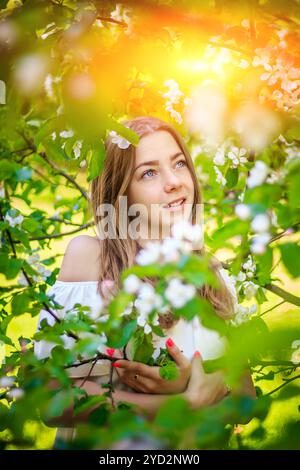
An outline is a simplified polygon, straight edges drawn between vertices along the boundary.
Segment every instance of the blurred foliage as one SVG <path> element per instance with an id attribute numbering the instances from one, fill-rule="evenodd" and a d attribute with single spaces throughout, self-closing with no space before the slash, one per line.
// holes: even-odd
<path id="1" fill-rule="evenodd" d="M 299 331 L 283 327 L 270 331 L 261 317 L 263 308 L 272 292 L 281 301 L 296 305 L 295 316 L 299 314 L 300 297 L 286 290 L 274 273 L 279 264 L 293 280 L 300 275 L 299 259 L 300 111 L 300 75 L 299 64 L 300 6 L 298 1 L 171 1 L 107 2 L 67 0 L 0 0 L 0 231 L 1 237 L 0 274 L 4 282 L 0 289 L 0 340 L 8 352 L 0 368 L 0 377 L 12 377 L 14 385 L 1 388 L 0 415 L 1 447 L 34 448 L 38 439 L 40 420 L 59 416 L 73 402 L 77 413 L 99 403 L 86 425 L 79 426 L 76 439 L 70 445 L 60 442 L 61 448 L 110 448 L 125 439 L 152 438 L 160 447 L 186 449 L 247 448 L 239 424 L 252 418 L 255 425 L 248 440 L 255 442 L 265 435 L 269 415 L 277 403 L 299 394 L 299 352 L 291 344 L 300 339 Z M 16 316 L 27 314 L 35 318 L 42 308 L 59 311 L 59 306 L 47 296 L 47 289 L 54 284 L 57 275 L 56 254 L 41 260 L 35 256 L 50 246 L 56 238 L 78 233 L 93 225 L 88 203 L 90 182 L 101 173 L 105 155 L 104 142 L 108 132 L 114 131 L 136 146 L 138 137 L 121 124 L 122 120 L 139 115 L 157 116 L 171 122 L 182 133 L 194 160 L 205 201 L 206 243 L 212 254 L 225 249 L 229 257 L 223 264 L 235 278 L 240 303 L 247 307 L 252 297 L 258 305 L 257 313 L 233 326 L 219 321 L 210 305 L 197 297 L 176 313 L 190 321 L 197 314 L 205 326 L 220 331 L 230 339 L 230 346 L 223 358 L 203 363 L 208 374 L 222 366 L 232 387 L 237 384 L 245 367 L 250 367 L 257 390 L 257 399 L 231 396 L 209 409 L 190 412 L 185 401 L 175 397 L 162 406 L 154 421 L 149 423 L 124 402 L 115 409 L 99 397 L 89 397 L 71 383 L 65 368 L 87 356 L 94 362 L 104 332 L 111 348 L 120 348 L 133 339 L 136 359 L 153 365 L 153 345 L 136 322 L 134 314 L 124 317 L 120 315 L 133 297 L 121 291 L 108 307 L 109 321 L 97 324 L 85 314 L 84 306 L 76 305 L 76 318 L 66 317 L 52 327 L 46 326 L 34 336 L 56 344 L 49 358 L 38 361 L 33 352 L 33 338 L 21 338 L 15 343 L 7 334 L 9 326 Z M 161 279 L 160 292 L 164 293 L 166 276 L 179 276 L 198 287 L 215 281 L 204 259 L 191 256 L 169 265 L 134 266 L 123 275 L 156 276 Z M 282 433 L 269 444 L 269 448 L 299 448 L 299 410 L 295 410 Z M 250 225 L 257 215 L 266 215 L 270 221 L 268 240 L 253 247 L 256 230 Z M 163 350 L 157 361 L 165 378 L 174 378 L 174 366 Z M 264 178 L 259 172 L 254 185 L 248 183 L 257 162 L 263 162 L 268 171 Z M 51 215 L 36 203 L 48 193 L 56 213 Z M 61 336 L 64 332 L 76 338 L 74 348 L 65 349 Z M 237 206 L 240 202 L 248 206 L 252 215 L 245 218 L 238 217 Z M 51 377 L 59 380 L 62 389 L 50 392 L 46 386 Z M 266 381 L 275 385 L 265 394 L 261 383 Z M 255 269 L 244 268 L 250 254 Z M 241 155 L 233 156 L 237 149 L 246 149 L 244 162 Z M 36 423 L 35 432 L 28 433 L 28 423 Z M 246 282 L 254 283 L 251 296 Z"/>

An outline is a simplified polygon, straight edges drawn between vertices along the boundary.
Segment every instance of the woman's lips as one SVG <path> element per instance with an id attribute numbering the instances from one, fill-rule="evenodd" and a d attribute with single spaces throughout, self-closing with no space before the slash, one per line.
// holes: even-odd
<path id="1" fill-rule="evenodd" d="M 172 211 L 181 211 L 183 208 L 186 201 L 186 199 L 184 198 L 182 198 L 181 201 L 179 201 L 175 203 L 171 206 L 164 205 L 163 207 L 165 210 Z"/>

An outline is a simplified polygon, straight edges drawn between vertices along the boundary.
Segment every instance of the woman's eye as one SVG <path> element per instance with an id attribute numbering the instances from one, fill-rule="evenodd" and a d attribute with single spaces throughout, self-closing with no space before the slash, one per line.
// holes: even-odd
<path id="1" fill-rule="evenodd" d="M 180 163 L 184 165 L 185 167 L 186 165 L 186 164 L 185 160 L 181 160 L 177 162 L 176 165 L 178 165 Z"/>
<path id="2" fill-rule="evenodd" d="M 146 171 L 142 174 L 142 178 L 147 177 L 145 178 L 149 178 L 152 177 L 155 171 L 156 170 L 150 169 Z M 177 162 L 176 161 L 176 165 L 181 164 L 180 167 L 182 167 L 186 166 L 186 162 L 185 160 L 181 160 Z"/>
<path id="3" fill-rule="evenodd" d="M 148 170 L 147 171 L 143 173 L 142 178 L 144 178 L 147 174 L 148 176 L 146 177 L 150 177 L 153 176 L 150 174 L 150 176 L 149 175 L 149 173 L 153 173 L 154 173 L 154 170 L 150 169 Z"/>

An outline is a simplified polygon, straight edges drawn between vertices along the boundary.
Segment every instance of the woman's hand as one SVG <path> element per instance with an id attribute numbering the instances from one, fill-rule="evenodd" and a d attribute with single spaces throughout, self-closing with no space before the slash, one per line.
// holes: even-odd
<path id="1" fill-rule="evenodd" d="M 190 377 L 191 367 L 191 362 L 185 357 L 177 346 L 176 346 L 170 338 L 166 343 L 169 353 L 176 363 L 179 373 L 178 379 L 172 380 L 168 380 L 161 377 L 159 371 L 160 367 L 156 366 L 149 366 L 139 362 L 124 360 L 119 360 L 114 363 L 121 381 L 136 391 L 139 392 L 155 394 L 174 394 L 183 392 L 185 390 Z"/>
<path id="2" fill-rule="evenodd" d="M 183 394 L 194 410 L 212 405 L 223 399 L 229 392 L 224 380 L 224 375 L 222 371 L 206 374 L 203 368 L 201 354 L 196 352 L 193 358 L 191 365 L 192 364 L 190 381 L 186 390 Z"/>

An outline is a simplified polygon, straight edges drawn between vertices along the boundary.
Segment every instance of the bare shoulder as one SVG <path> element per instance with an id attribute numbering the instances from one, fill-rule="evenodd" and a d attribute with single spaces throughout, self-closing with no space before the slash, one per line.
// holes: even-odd
<path id="1" fill-rule="evenodd" d="M 79 235 L 74 238 L 68 243 L 61 267 L 57 280 L 68 282 L 93 281 L 98 280 L 100 273 L 99 258 L 101 241 L 98 238 L 87 235 Z"/>

